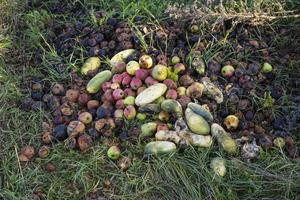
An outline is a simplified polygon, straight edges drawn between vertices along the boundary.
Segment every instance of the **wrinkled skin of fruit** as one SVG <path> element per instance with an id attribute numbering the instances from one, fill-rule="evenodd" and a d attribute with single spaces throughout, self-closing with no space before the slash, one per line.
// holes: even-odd
<path id="1" fill-rule="evenodd" d="M 235 130 L 237 129 L 239 125 L 239 121 L 238 117 L 237 117 L 234 115 L 230 115 L 226 117 L 224 121 L 224 124 L 228 130 Z"/>

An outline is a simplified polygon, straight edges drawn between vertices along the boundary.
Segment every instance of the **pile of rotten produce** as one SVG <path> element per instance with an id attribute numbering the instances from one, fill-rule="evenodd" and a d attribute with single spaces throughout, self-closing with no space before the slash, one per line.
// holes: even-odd
<path id="1" fill-rule="evenodd" d="M 175 55 L 171 58 L 163 57 L 156 59 L 146 54 L 142 54 L 133 49 L 127 49 L 113 56 L 110 60 L 111 70 L 101 69 L 101 60 L 97 57 L 89 57 L 81 68 L 81 74 L 85 77 L 95 76 L 89 80 L 85 80 L 73 71 L 72 76 L 73 83 L 72 88 L 67 90 L 62 84 L 55 83 L 51 89 L 51 93 L 41 96 L 42 101 L 36 101 L 53 111 L 53 124 L 44 123 L 42 140 L 45 145 L 38 151 L 39 157 L 46 157 L 49 153 L 49 145 L 55 141 L 64 141 L 67 148 L 72 149 L 79 149 L 84 152 L 99 138 L 108 137 L 117 137 L 122 141 L 126 140 L 133 141 L 147 141 L 144 150 L 145 155 L 156 155 L 173 152 L 180 148 L 186 148 L 190 146 L 208 148 L 212 146 L 215 139 L 219 147 L 229 154 L 237 154 L 240 147 L 242 157 L 249 161 L 258 157 L 261 147 L 268 148 L 275 146 L 279 148 L 289 148 L 289 153 L 296 153 L 296 148 L 293 139 L 289 136 L 283 137 L 277 136 L 272 138 L 262 127 L 250 123 L 246 125 L 241 123 L 245 118 L 251 120 L 254 114 L 248 109 L 251 103 L 246 99 L 239 100 L 238 96 L 233 92 L 235 88 L 231 82 L 222 88 L 214 78 L 205 76 L 206 67 L 199 51 L 191 51 L 185 60 Z M 236 78 L 239 84 L 249 84 L 243 70 L 230 64 L 220 65 L 214 63 L 209 66 L 218 70 L 222 77 L 226 79 Z M 238 98 L 235 102 L 244 113 L 240 112 L 218 116 L 217 109 L 229 98 Z M 121 144 L 110 146 L 107 152 L 109 158 L 115 160 L 119 159 L 121 155 Z M 253 66 L 259 73 L 268 76 L 273 70 L 272 65 L 266 62 Z M 27 146 L 22 149 L 20 156 L 20 161 L 29 161 L 33 156 L 35 152 L 32 147 Z M 32 86 L 32 90 L 38 91 L 42 90 L 42 85 L 36 82 Z M 224 165 L 224 160 L 217 158 L 212 161 L 212 167 L 215 163 Z M 124 169 L 124 160 L 130 164 L 129 157 L 123 157 L 120 168 Z M 197 71 L 199 80 L 191 75 L 190 68 Z M 134 127 L 125 127 L 133 121 L 138 122 Z M 226 173 L 218 171 L 221 176 Z"/>

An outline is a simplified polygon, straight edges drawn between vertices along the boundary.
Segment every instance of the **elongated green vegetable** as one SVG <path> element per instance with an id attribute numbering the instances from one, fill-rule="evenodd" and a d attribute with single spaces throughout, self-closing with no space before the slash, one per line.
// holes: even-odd
<path id="1" fill-rule="evenodd" d="M 176 146 L 173 142 L 165 141 L 155 141 L 153 142 L 149 142 L 145 147 L 145 154 L 148 155 L 157 155 L 171 153 L 175 151 L 176 151 Z"/>
<path id="2" fill-rule="evenodd" d="M 208 135 L 210 132 L 210 128 L 208 122 L 201 116 L 195 113 L 189 108 L 187 108 L 185 112 L 185 116 L 186 118 L 187 124 L 189 128 L 193 133 L 201 135 Z"/>
<path id="3" fill-rule="evenodd" d="M 109 71 L 107 70 L 100 72 L 89 81 L 87 85 L 87 91 L 92 94 L 97 93 L 100 89 L 102 84 L 107 81 L 111 79 L 112 75 L 113 74 Z"/>

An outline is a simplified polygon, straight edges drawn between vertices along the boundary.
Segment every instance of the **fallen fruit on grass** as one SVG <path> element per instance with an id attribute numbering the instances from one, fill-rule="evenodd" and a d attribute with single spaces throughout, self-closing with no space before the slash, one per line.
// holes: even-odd
<path id="1" fill-rule="evenodd" d="M 168 71 L 166 66 L 161 64 L 158 64 L 157 66 L 156 64 L 152 70 L 152 73 L 151 74 L 153 78 L 159 81 L 162 81 L 166 79 L 168 74 L 167 71 Z"/>
<path id="2" fill-rule="evenodd" d="M 180 62 L 180 58 L 177 56 L 173 56 L 171 59 L 172 64 L 174 65 Z"/>
<path id="3" fill-rule="evenodd" d="M 147 115 L 143 113 L 138 113 L 136 116 L 137 119 L 141 121 L 144 121 L 146 119 Z"/>
<path id="4" fill-rule="evenodd" d="M 178 95 L 177 96 L 177 91 L 173 89 L 169 89 L 166 93 L 166 97 L 167 99 L 171 99 L 176 100 Z"/>
<path id="5" fill-rule="evenodd" d="M 129 120 L 134 119 L 136 115 L 136 110 L 134 106 L 132 105 L 127 106 L 124 110 L 124 117 Z"/>
<path id="6" fill-rule="evenodd" d="M 156 131 L 157 127 L 157 123 L 153 122 L 149 122 L 144 124 L 141 126 L 141 131 L 140 138 L 143 138 L 152 136 Z"/>
<path id="7" fill-rule="evenodd" d="M 107 126 L 107 120 L 105 119 L 100 119 L 96 121 L 95 124 L 95 128 L 98 132 L 102 132 L 101 131 L 105 126 Z"/>
<path id="8" fill-rule="evenodd" d="M 235 70 L 233 66 L 231 65 L 226 65 L 222 67 L 221 72 L 222 76 L 226 77 L 230 78 L 229 77 L 233 76 Z"/>
<path id="9" fill-rule="evenodd" d="M 52 142 L 53 138 L 52 133 L 50 132 L 45 132 L 44 134 L 43 132 L 42 139 L 43 143 L 48 144 L 50 144 Z"/>
<path id="10" fill-rule="evenodd" d="M 268 73 L 272 71 L 273 69 L 272 65 L 269 63 L 265 62 L 263 65 L 262 70 L 263 73 Z"/>
<path id="11" fill-rule="evenodd" d="M 122 62 L 123 63 L 118 63 L 112 68 L 112 72 L 117 73 L 121 73 L 126 71 L 126 64 Z"/>
<path id="12" fill-rule="evenodd" d="M 145 84 L 149 87 L 158 83 L 158 81 L 153 78 L 154 77 L 148 76 L 145 80 Z"/>
<path id="13" fill-rule="evenodd" d="M 124 109 L 125 107 L 124 100 L 122 99 L 118 99 L 120 100 L 117 100 L 115 104 L 115 108 L 120 109 Z"/>
<path id="14" fill-rule="evenodd" d="M 40 158 L 46 158 L 50 153 L 50 148 L 47 146 L 43 146 L 39 149 L 38 154 Z"/>
<path id="15" fill-rule="evenodd" d="M 80 95 L 78 90 L 70 89 L 66 91 L 66 97 L 68 101 L 73 102 L 77 102 L 79 95 Z"/>
<path id="16" fill-rule="evenodd" d="M 117 164 L 120 169 L 124 171 L 125 171 L 130 167 L 131 163 L 131 159 L 128 157 L 121 157 L 123 158 L 119 159 Z"/>
<path id="17" fill-rule="evenodd" d="M 71 121 L 68 126 L 67 128 L 67 132 L 69 136 L 75 137 L 84 132 L 85 130 L 85 125 L 80 121 Z"/>
<path id="18" fill-rule="evenodd" d="M 78 100 L 78 104 L 82 106 L 85 106 L 88 102 L 90 100 L 90 96 L 88 94 L 84 93 L 83 93 L 79 95 Z"/>
<path id="19" fill-rule="evenodd" d="M 23 162 L 26 162 L 31 160 L 35 154 L 35 151 L 34 147 L 30 146 L 26 146 L 22 147 L 22 148 L 19 155 L 19 160 Z"/>
<path id="20" fill-rule="evenodd" d="M 134 90 L 138 90 L 137 89 L 142 86 L 142 84 L 143 84 L 141 80 L 135 77 L 133 78 L 132 79 L 130 83 L 130 87 Z"/>
<path id="21" fill-rule="evenodd" d="M 211 113 L 210 113 L 208 109 L 205 108 L 205 107 L 195 103 L 190 102 L 192 103 L 188 103 L 187 107 L 189 108 L 195 113 L 201 116 L 206 120 L 209 121 L 213 121 L 213 117 Z"/>
<path id="22" fill-rule="evenodd" d="M 127 75 L 124 75 L 122 82 L 122 85 L 125 87 L 129 86 L 132 78 L 131 77 L 129 74 L 125 74 Z"/>
<path id="23" fill-rule="evenodd" d="M 155 142 L 150 142 L 145 146 L 145 150 L 144 151 L 146 155 L 157 155 L 171 153 L 175 151 L 176 151 L 176 146 L 173 142 L 165 141 L 153 141 Z"/>
<path id="24" fill-rule="evenodd" d="M 125 95 L 124 91 L 121 89 L 115 89 L 112 94 L 113 97 L 115 101 L 116 101 L 123 98 Z"/>
<path id="25" fill-rule="evenodd" d="M 285 146 L 285 142 L 284 138 L 280 137 L 276 137 L 278 138 L 275 138 L 273 142 L 275 146 L 279 148 L 283 148 Z"/>
<path id="26" fill-rule="evenodd" d="M 181 118 L 183 114 L 183 110 L 181 105 L 178 101 L 171 99 L 168 99 L 164 100 L 161 104 L 161 109 L 169 113 L 173 114 L 179 118 L 180 116 Z"/>
<path id="27" fill-rule="evenodd" d="M 189 128 L 193 133 L 201 135 L 207 135 L 210 133 L 210 129 L 209 125 L 205 119 L 201 116 L 192 111 L 190 108 L 187 108 L 185 111 L 185 115 L 187 124 Z"/>
<path id="28" fill-rule="evenodd" d="M 92 139 L 89 135 L 85 134 L 84 134 L 80 136 L 79 135 L 78 141 L 77 139 L 79 149 L 82 151 L 84 151 L 88 149 L 91 145 L 92 143 Z"/>
<path id="29" fill-rule="evenodd" d="M 186 68 L 184 64 L 182 63 L 178 63 L 174 65 L 174 73 L 177 74 L 183 74 L 185 72 Z"/>
<path id="30" fill-rule="evenodd" d="M 219 124 L 213 123 L 211 126 L 211 132 L 213 136 L 217 138 L 218 143 L 221 145 L 224 150 L 225 151 L 230 154 L 233 154 L 237 152 L 237 144 L 235 140 L 231 138 L 230 134 L 225 131 Z"/>
<path id="31" fill-rule="evenodd" d="M 224 177 L 226 173 L 225 160 L 222 158 L 220 157 L 216 157 L 212 159 L 210 165 L 211 168 L 213 169 L 214 173 L 220 176 Z"/>
<path id="32" fill-rule="evenodd" d="M 56 84 L 53 85 L 52 90 L 52 94 L 54 95 L 61 96 L 65 94 L 65 90 L 63 85 L 61 84 L 56 83 Z"/>
<path id="33" fill-rule="evenodd" d="M 77 142 L 75 137 L 69 137 L 65 140 L 64 141 L 64 145 L 66 149 L 75 149 L 77 146 Z"/>
<path id="34" fill-rule="evenodd" d="M 91 100 L 87 102 L 87 108 L 90 109 L 97 109 L 98 108 L 100 104 L 98 100 Z"/>
<path id="35" fill-rule="evenodd" d="M 138 69 L 135 74 L 135 77 L 143 81 L 144 80 L 149 76 L 149 71 L 145 69 Z"/>
<path id="36" fill-rule="evenodd" d="M 119 147 L 115 146 L 111 146 L 108 150 L 107 152 L 107 156 L 111 159 L 113 160 L 117 160 L 120 156 L 121 155 L 121 151 L 120 151 Z"/>
<path id="37" fill-rule="evenodd" d="M 90 59 L 89 57 L 83 65 L 81 69 L 81 73 L 85 75 L 87 75 L 89 71 L 93 71 L 99 68 L 101 64 L 101 63 L 100 59 L 97 57 L 90 57 Z"/>
<path id="38" fill-rule="evenodd" d="M 179 78 L 179 82 L 181 86 L 187 87 L 191 85 L 194 81 L 192 77 L 190 75 L 186 74 L 184 75 Z"/>
<path id="39" fill-rule="evenodd" d="M 147 88 L 138 95 L 135 100 L 135 104 L 138 106 L 142 106 L 150 103 L 154 101 L 165 93 L 167 89 L 167 87 L 166 85 L 161 83 L 157 83 L 157 84 L 151 86 Z"/>
<path id="40" fill-rule="evenodd" d="M 239 125 L 239 121 L 238 117 L 237 117 L 234 115 L 228 115 L 224 120 L 224 124 L 228 130 L 236 130 Z"/>
<path id="41" fill-rule="evenodd" d="M 103 83 L 110 80 L 112 76 L 112 75 L 111 71 L 107 70 L 103 70 L 105 71 L 100 72 L 89 81 L 86 88 L 88 92 L 92 94 L 97 93 L 100 89 Z"/>
<path id="42" fill-rule="evenodd" d="M 110 89 L 111 89 L 111 84 L 113 84 L 109 81 L 105 82 L 101 85 L 102 90 L 105 92 Z"/>
<path id="43" fill-rule="evenodd" d="M 118 119 L 122 119 L 123 117 L 123 110 L 122 109 L 119 109 L 115 110 L 114 114 L 114 118 L 117 120 Z"/>
<path id="44" fill-rule="evenodd" d="M 137 70 L 140 69 L 140 66 L 138 62 L 134 61 L 131 61 L 127 63 L 126 68 L 126 72 L 131 75 L 135 75 Z"/>
<path id="45" fill-rule="evenodd" d="M 186 95 L 190 97 L 195 99 L 199 99 L 202 95 L 204 89 L 204 85 L 200 83 L 194 82 L 193 84 L 188 87 L 186 91 Z"/>
<path id="46" fill-rule="evenodd" d="M 153 63 L 153 58 L 152 60 L 151 56 L 147 55 L 144 55 L 140 57 L 139 62 L 140 66 L 143 68 L 144 68 L 148 69 L 152 67 Z"/>
<path id="47" fill-rule="evenodd" d="M 66 125 L 62 124 L 61 124 L 57 126 L 53 129 L 53 137 L 58 140 L 61 141 L 67 138 L 68 136 L 67 132 L 67 128 Z"/>
<path id="48" fill-rule="evenodd" d="M 136 92 L 134 91 L 130 88 L 128 88 L 124 89 L 125 98 L 126 97 L 131 96 L 135 97 L 136 96 Z"/>
<path id="49" fill-rule="evenodd" d="M 46 166 L 46 170 L 49 172 L 53 172 L 56 171 L 56 166 L 52 163 L 48 163 Z"/>
<path id="50" fill-rule="evenodd" d="M 168 88 L 169 89 L 175 89 L 176 91 L 177 87 L 176 84 L 173 80 L 169 79 L 166 79 L 163 81 L 163 85 L 164 83 Z"/>
<path id="51" fill-rule="evenodd" d="M 84 124 L 90 124 L 92 122 L 93 118 L 91 114 L 92 113 L 86 112 L 81 113 L 78 117 L 78 120 L 82 122 Z"/>
<path id="52" fill-rule="evenodd" d="M 127 96 L 124 100 L 124 104 L 127 106 L 130 105 L 134 105 L 135 103 L 135 97 L 131 96 Z"/>

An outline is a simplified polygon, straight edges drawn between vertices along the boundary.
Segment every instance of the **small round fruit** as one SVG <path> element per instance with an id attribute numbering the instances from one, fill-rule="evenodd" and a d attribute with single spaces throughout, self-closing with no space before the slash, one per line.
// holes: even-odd
<path id="1" fill-rule="evenodd" d="M 186 94 L 186 88 L 184 87 L 178 87 L 177 89 L 177 93 L 179 97 L 187 95 Z"/>
<path id="2" fill-rule="evenodd" d="M 35 155 L 35 151 L 34 147 L 30 146 L 24 146 L 21 150 L 20 154 L 19 155 L 19 160 L 23 162 L 30 161 L 33 157 Z"/>
<path id="3" fill-rule="evenodd" d="M 132 105 L 127 106 L 124 110 L 124 117 L 129 120 L 134 119 L 136 115 L 136 110 L 134 106 Z"/>
<path id="4" fill-rule="evenodd" d="M 166 94 L 166 98 L 168 99 L 172 99 L 176 100 L 178 96 L 177 93 L 178 92 L 174 89 L 169 89 Z"/>
<path id="5" fill-rule="evenodd" d="M 85 106 L 88 102 L 90 100 L 90 96 L 88 94 L 84 93 L 83 93 L 79 95 L 78 100 L 78 104 L 82 106 Z"/>
<path id="6" fill-rule="evenodd" d="M 85 125 L 80 121 L 71 121 L 68 126 L 67 128 L 67 132 L 69 136 L 77 136 L 85 131 Z"/>
<path id="7" fill-rule="evenodd" d="M 120 100 L 116 101 L 115 106 L 117 109 L 124 109 L 125 107 L 124 100 L 122 99 L 118 99 Z"/>
<path id="8" fill-rule="evenodd" d="M 112 83 L 116 83 L 121 84 L 123 79 L 123 78 L 121 74 L 116 74 L 114 75 L 113 75 L 112 79 Z"/>
<path id="9" fill-rule="evenodd" d="M 95 128 L 98 132 L 102 132 L 101 131 L 107 124 L 107 120 L 105 119 L 100 119 L 96 121 L 95 124 Z"/>
<path id="10" fill-rule="evenodd" d="M 122 84 L 125 88 L 126 87 L 130 85 L 131 80 L 131 76 L 128 74 L 127 74 L 123 77 Z"/>
<path id="11" fill-rule="evenodd" d="M 63 85 L 61 84 L 55 83 L 57 84 L 53 85 L 52 90 L 52 94 L 54 95 L 61 96 L 65 94 L 65 90 Z"/>
<path id="12" fill-rule="evenodd" d="M 233 76 L 235 70 L 233 66 L 231 65 L 226 65 L 222 67 L 221 72 L 222 76 L 226 77 L 230 78 L 229 77 Z"/>
<path id="13" fill-rule="evenodd" d="M 238 125 L 239 125 L 239 121 L 238 117 L 237 117 L 234 115 L 229 115 L 225 118 L 224 123 L 224 124 L 228 130 L 233 130 L 237 129 Z"/>
<path id="14" fill-rule="evenodd" d="M 181 86 L 187 87 L 191 85 L 194 81 L 192 77 L 187 74 L 184 75 L 179 78 L 179 82 Z"/>
<path id="15" fill-rule="evenodd" d="M 97 109 L 98 108 L 100 104 L 98 100 L 91 100 L 87 102 L 87 107 L 89 110 L 92 109 Z"/>
<path id="16" fill-rule="evenodd" d="M 149 71 L 145 69 L 141 69 L 143 68 L 137 70 L 135 75 L 136 77 L 137 78 L 141 80 L 145 80 L 148 75 L 149 75 Z"/>
<path id="17" fill-rule="evenodd" d="M 170 117 L 169 113 L 165 111 L 161 111 L 158 116 L 159 120 L 160 120 L 164 122 L 168 122 L 170 118 Z"/>
<path id="18" fill-rule="evenodd" d="M 138 90 L 137 89 L 142 86 L 142 81 L 139 79 L 135 77 L 133 78 L 132 79 L 130 83 L 130 87 L 134 90 Z"/>
<path id="19" fill-rule="evenodd" d="M 130 105 L 134 105 L 135 103 L 135 97 L 131 96 L 129 96 L 124 99 L 124 103 L 126 106 Z"/>
<path id="20" fill-rule="evenodd" d="M 177 74 L 183 74 L 185 72 L 186 68 L 184 64 L 182 63 L 177 63 L 174 67 L 174 73 Z"/>
<path id="21" fill-rule="evenodd" d="M 153 78 L 154 77 L 149 76 L 145 79 L 145 83 L 148 87 L 157 83 L 159 82 Z"/>
<path id="22" fill-rule="evenodd" d="M 172 64 L 174 65 L 180 62 L 180 58 L 177 56 L 173 56 L 171 59 Z"/>
<path id="23" fill-rule="evenodd" d="M 103 91 L 104 92 L 105 92 L 110 89 L 111 89 L 111 82 L 107 81 L 108 82 L 104 82 L 101 86 L 101 87 Z"/>
<path id="24" fill-rule="evenodd" d="M 263 65 L 262 70 L 263 73 L 268 73 L 272 71 L 273 69 L 272 65 L 269 63 L 265 62 Z"/>
<path id="25" fill-rule="evenodd" d="M 44 158 L 46 158 L 50 153 L 50 148 L 47 146 L 43 146 L 39 149 L 38 153 L 39 157 Z"/>
<path id="26" fill-rule="evenodd" d="M 168 71 L 166 66 L 161 64 L 157 64 L 159 65 L 155 65 L 153 69 L 151 74 L 153 78 L 159 81 L 163 81 L 164 80 L 167 78 L 167 73 L 168 75 L 167 71 Z"/>
<path id="27" fill-rule="evenodd" d="M 43 143 L 48 144 L 50 144 L 52 142 L 53 138 L 53 136 L 51 132 L 45 132 L 44 134 L 43 132 L 42 139 Z"/>
<path id="28" fill-rule="evenodd" d="M 198 32 L 199 31 L 199 27 L 198 26 L 194 24 L 194 25 L 191 26 L 191 32 L 194 33 Z"/>
<path id="29" fill-rule="evenodd" d="M 118 89 L 120 88 L 120 84 L 118 83 L 112 83 L 110 88 L 113 90 Z"/>
<path id="30" fill-rule="evenodd" d="M 140 56 L 139 63 L 142 68 L 144 68 L 148 69 L 152 67 L 153 63 L 153 58 L 152 60 L 151 56 L 147 55 L 143 55 L 141 58 Z"/>
<path id="31" fill-rule="evenodd" d="M 121 89 L 117 89 L 115 90 L 114 90 L 112 94 L 115 101 L 116 99 L 116 101 L 123 98 L 125 94 L 123 90 Z"/>
<path id="32" fill-rule="evenodd" d="M 169 89 L 177 89 L 177 85 L 176 84 L 173 80 L 169 79 L 165 79 L 163 82 L 168 88 Z"/>
<path id="33" fill-rule="evenodd" d="M 114 118 L 117 119 L 122 119 L 123 117 L 123 113 L 125 112 L 121 109 L 116 109 L 118 110 L 115 110 L 114 114 Z"/>
<path id="34" fill-rule="evenodd" d="M 93 118 L 91 114 L 92 113 L 86 112 L 81 113 L 78 117 L 79 121 L 80 121 L 84 124 L 90 124 L 92 122 Z"/>
<path id="35" fill-rule="evenodd" d="M 78 146 L 81 151 L 85 151 L 86 150 L 90 147 L 92 143 L 92 139 L 89 135 L 85 134 L 84 134 L 80 136 L 79 137 L 77 141 L 78 145 Z"/>
<path id="36" fill-rule="evenodd" d="M 187 88 L 186 92 L 187 96 L 192 97 L 190 98 L 198 99 L 202 96 L 204 89 L 204 85 L 201 83 L 196 82 L 194 83 L 190 86 Z"/>
<path id="37" fill-rule="evenodd" d="M 120 157 L 121 153 L 120 149 L 116 146 L 112 146 L 108 149 L 107 154 L 107 155 L 110 159 L 115 160 L 116 160 Z"/>
<path id="38" fill-rule="evenodd" d="M 138 113 L 136 116 L 137 119 L 141 121 L 144 121 L 146 119 L 147 115 L 143 113 Z"/>
<path id="39" fill-rule="evenodd" d="M 286 142 L 285 142 L 284 138 L 280 137 L 276 137 L 278 138 L 275 138 L 273 142 L 275 146 L 282 149 L 285 145 Z"/>
<path id="40" fill-rule="evenodd" d="M 137 90 L 137 96 L 139 94 L 147 88 L 143 86 L 141 88 L 140 86 Z M 131 94 L 131 96 L 132 96 L 132 95 Z"/>
<path id="41" fill-rule="evenodd" d="M 125 90 L 124 88 L 125 97 L 130 96 L 136 97 L 134 96 L 136 96 L 136 92 L 134 91 L 130 88 L 126 88 Z"/>
<path id="42" fill-rule="evenodd" d="M 131 62 L 127 63 L 126 68 L 127 73 L 131 75 L 135 75 L 136 71 L 141 68 L 140 67 L 140 66 L 138 62 L 134 61 L 129 61 Z"/>
<path id="43" fill-rule="evenodd" d="M 58 140 L 60 141 L 65 140 L 68 136 L 67 132 L 67 128 L 66 125 L 62 124 L 61 124 L 57 126 L 53 129 L 53 137 Z"/>
<path id="44" fill-rule="evenodd" d="M 79 92 L 78 90 L 70 89 L 68 91 L 67 89 L 66 96 L 67 100 L 71 102 L 77 102 L 79 96 Z"/>

